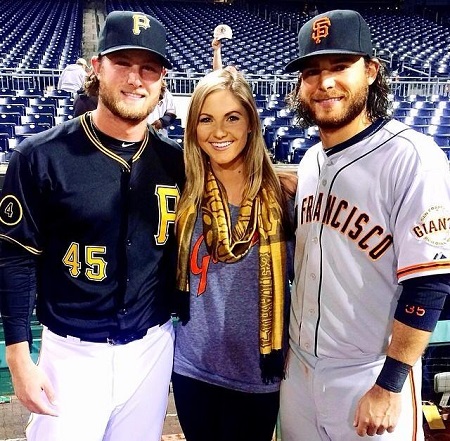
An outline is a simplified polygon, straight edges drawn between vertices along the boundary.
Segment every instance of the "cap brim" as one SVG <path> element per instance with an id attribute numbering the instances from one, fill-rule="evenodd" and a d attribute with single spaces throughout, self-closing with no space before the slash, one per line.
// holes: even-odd
<path id="1" fill-rule="evenodd" d="M 110 48 L 107 49 L 99 53 L 99 55 L 104 55 L 121 50 L 134 49 L 144 50 L 154 54 L 160 57 L 162 62 L 163 66 L 169 69 L 172 69 L 172 66 L 168 59 L 164 57 L 161 53 L 145 48 L 141 46 L 125 45 L 121 46 L 117 46 Z"/>
<path id="2" fill-rule="evenodd" d="M 284 69 L 286 73 L 290 73 L 295 72 L 301 70 L 303 63 L 307 60 L 315 56 L 326 55 L 340 54 L 347 55 L 354 55 L 367 56 L 368 54 L 361 52 L 348 51 L 336 50 L 324 50 L 322 51 L 318 51 L 308 55 L 301 57 L 296 58 L 287 64 Z"/>

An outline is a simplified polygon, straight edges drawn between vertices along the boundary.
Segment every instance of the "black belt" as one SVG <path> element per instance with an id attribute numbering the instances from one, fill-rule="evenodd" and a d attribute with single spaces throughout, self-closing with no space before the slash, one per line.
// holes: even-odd
<path id="1" fill-rule="evenodd" d="M 133 341 L 142 339 L 147 333 L 148 330 L 143 330 L 138 332 L 125 335 L 123 335 L 115 337 L 110 337 L 106 338 L 106 342 L 111 345 L 123 345 L 129 343 Z"/>
<path id="2" fill-rule="evenodd" d="M 147 333 L 148 329 L 138 331 L 134 333 L 124 334 L 119 335 L 112 337 L 74 337 L 81 341 L 96 343 L 107 343 L 111 345 L 123 345 L 129 343 L 133 341 L 142 339 Z M 66 333 L 65 335 L 50 329 L 50 331 L 54 333 L 63 337 L 69 338 L 74 336 L 68 336 Z"/>

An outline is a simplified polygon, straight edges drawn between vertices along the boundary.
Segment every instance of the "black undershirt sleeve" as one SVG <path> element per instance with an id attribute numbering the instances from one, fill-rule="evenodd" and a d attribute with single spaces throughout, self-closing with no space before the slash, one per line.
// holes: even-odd
<path id="1" fill-rule="evenodd" d="M 166 113 L 163 117 L 160 118 L 162 125 L 163 128 L 165 128 L 169 126 L 176 118 L 176 115 L 170 113 Z"/>
<path id="2" fill-rule="evenodd" d="M 399 299 L 395 315 L 395 319 L 409 326 L 426 331 L 433 331 L 444 307 L 447 295 L 450 293 L 450 274 L 440 274 L 414 278 L 407 280 L 402 283 L 403 289 Z"/>
<path id="3" fill-rule="evenodd" d="M 31 344 L 32 339 L 30 321 L 35 304 L 36 294 L 36 257 L 20 247 L 2 240 L 0 243 L 0 311 L 4 329 L 6 345 L 27 341 Z"/>

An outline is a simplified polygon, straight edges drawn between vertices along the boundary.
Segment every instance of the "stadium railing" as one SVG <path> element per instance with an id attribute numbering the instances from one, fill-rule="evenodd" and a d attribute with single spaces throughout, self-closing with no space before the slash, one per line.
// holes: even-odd
<path id="1" fill-rule="evenodd" d="M 0 72 L 0 89 L 10 89 L 15 90 L 34 89 L 45 91 L 56 89 L 61 70 L 57 69 L 29 69 L 21 71 L 14 69 L 2 68 Z M 391 81 L 392 93 L 397 97 L 404 97 L 412 95 L 450 95 L 450 78 L 432 77 L 425 78 L 421 77 L 392 77 Z M 255 93 L 266 95 L 277 94 L 284 96 L 294 88 L 297 81 L 296 75 L 267 75 L 245 74 Z M 190 95 L 194 89 L 199 80 L 206 72 L 168 72 L 167 78 L 168 88 L 176 95 Z"/>

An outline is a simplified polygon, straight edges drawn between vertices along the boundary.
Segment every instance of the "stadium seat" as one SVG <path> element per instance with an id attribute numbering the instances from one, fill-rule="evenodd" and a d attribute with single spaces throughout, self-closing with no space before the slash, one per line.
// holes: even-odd
<path id="1" fill-rule="evenodd" d="M 27 107 L 27 113 L 28 115 L 33 114 L 49 114 L 55 116 L 56 116 L 57 110 L 54 104 L 40 104 L 38 105 L 31 105 Z"/>
<path id="2" fill-rule="evenodd" d="M 409 116 L 404 118 L 403 122 L 408 125 L 412 126 L 421 127 L 427 127 L 430 125 L 432 117 L 422 116 Z"/>
<path id="3" fill-rule="evenodd" d="M 183 137 L 184 133 L 184 128 L 180 125 L 171 125 L 167 127 L 168 137 L 171 138 L 176 138 Z"/>
<path id="4" fill-rule="evenodd" d="M 417 101 L 413 103 L 413 108 L 420 109 L 434 109 L 435 107 L 435 103 L 432 101 Z"/>
<path id="5" fill-rule="evenodd" d="M 9 148 L 9 135 L 4 133 L 0 133 L 0 152 L 6 152 Z"/>
<path id="6" fill-rule="evenodd" d="M 438 109 L 450 109 L 450 102 L 447 98 L 447 100 L 441 100 L 438 102 L 437 102 L 435 107 Z"/>
<path id="7" fill-rule="evenodd" d="M 15 124 L 13 125 L 19 124 L 21 115 L 20 113 L 1 113 L 1 110 L 0 112 L 0 123 L 6 123 Z"/>
<path id="8" fill-rule="evenodd" d="M 29 98 L 29 105 L 35 106 L 46 105 L 51 105 L 55 107 L 56 108 L 59 104 L 59 98 L 55 97 L 42 96 L 40 97 Z"/>
<path id="9" fill-rule="evenodd" d="M 401 100 L 395 100 L 393 103 L 393 109 L 408 109 L 412 107 L 412 103 L 411 101 Z"/>
<path id="10" fill-rule="evenodd" d="M 258 111 L 260 119 L 263 119 L 267 117 L 276 117 L 277 113 L 276 109 L 258 108 Z"/>
<path id="11" fill-rule="evenodd" d="M 57 125 L 61 124 L 62 123 L 71 119 L 73 119 L 73 115 L 59 115 L 55 117 L 54 118 L 54 124 Z"/>
<path id="12" fill-rule="evenodd" d="M 276 137 L 285 132 L 288 128 L 286 125 L 280 125 L 276 124 L 273 122 L 272 124 L 264 126 L 263 131 L 263 135 L 266 145 L 266 146 L 269 151 L 274 151 Z"/>
<path id="13" fill-rule="evenodd" d="M 292 109 L 288 108 L 284 107 L 286 108 L 283 108 L 278 111 L 277 112 L 277 117 L 289 117 L 293 118 L 295 117 L 295 113 Z"/>
<path id="14" fill-rule="evenodd" d="M 5 97 L 0 97 L 0 105 L 15 104 L 21 104 L 25 106 L 25 107 L 29 105 L 29 100 L 27 97 L 19 96 L 7 96 Z"/>
<path id="15" fill-rule="evenodd" d="M 46 113 L 34 113 L 32 114 L 26 115 L 20 117 L 20 124 L 22 125 L 31 124 L 35 124 L 39 125 L 44 124 L 47 126 L 53 126 L 54 124 L 54 118 L 52 114 Z"/>
<path id="16" fill-rule="evenodd" d="M 11 89 L 7 88 L 0 88 L 0 97 L 12 97 L 16 96 L 16 90 Z"/>
<path id="17" fill-rule="evenodd" d="M 14 114 L 25 115 L 26 109 L 24 105 L 22 104 L 3 104 L 5 105 L 0 105 L 0 113 L 3 114 L 9 114 L 7 113 Z"/>
<path id="18" fill-rule="evenodd" d="M 43 92 L 41 90 L 33 88 L 29 88 L 27 89 L 21 89 L 17 90 L 17 96 L 22 96 L 30 98 L 40 97 L 43 96 Z"/>
<path id="19" fill-rule="evenodd" d="M 15 136 L 19 139 L 33 135 L 41 132 L 46 130 L 51 127 L 50 126 L 49 124 L 39 124 L 29 123 L 31 124 L 17 125 L 16 125 L 14 130 L 15 134 Z"/>
<path id="20" fill-rule="evenodd" d="M 14 131 L 16 124 L 14 123 L 10 123 L 2 122 L 2 119 L 0 114 L 0 132 L 3 133 L 7 133 L 9 137 L 9 138 L 13 138 L 15 135 L 15 131 Z"/>
<path id="21" fill-rule="evenodd" d="M 274 119 L 273 124 L 276 125 L 284 126 L 288 126 L 292 125 L 292 116 L 283 116 L 285 117 L 275 116 Z"/>
<path id="22" fill-rule="evenodd" d="M 291 158 L 290 159 L 291 150 L 290 145 L 291 147 L 291 139 L 287 138 L 282 137 L 284 136 L 278 136 L 275 142 L 274 151 L 274 159 L 282 163 L 289 163 Z"/>
<path id="23" fill-rule="evenodd" d="M 56 108 L 56 116 L 73 116 L 74 111 L 74 107 L 71 105 L 69 106 L 61 106 Z"/>
<path id="24" fill-rule="evenodd" d="M 45 97 L 67 98 L 71 98 L 72 97 L 72 93 L 64 90 L 62 90 L 55 89 L 45 93 Z"/>
<path id="25" fill-rule="evenodd" d="M 409 116 L 411 116 L 416 117 L 414 116 L 423 117 L 427 117 L 432 118 L 430 117 L 434 116 L 434 108 L 428 109 L 430 108 L 412 108 L 411 110 L 410 108 Z"/>
<path id="26" fill-rule="evenodd" d="M 450 125 L 430 125 L 427 132 L 429 135 L 434 136 L 438 135 L 445 136 L 449 136 L 450 138 Z"/>
<path id="27" fill-rule="evenodd" d="M 450 136 L 436 134 L 432 136 L 437 145 L 442 148 L 450 148 Z"/>
<path id="28" fill-rule="evenodd" d="M 409 95 L 408 100 L 412 102 L 422 101 L 426 101 L 427 97 L 425 95 L 421 95 L 413 94 L 411 95 Z"/>
<path id="29" fill-rule="evenodd" d="M 56 102 L 57 107 L 72 106 L 73 106 L 74 102 L 74 98 L 72 97 L 64 97 L 60 98 L 57 98 L 57 104 Z M 56 97 L 47 97 L 53 99 Z"/>

